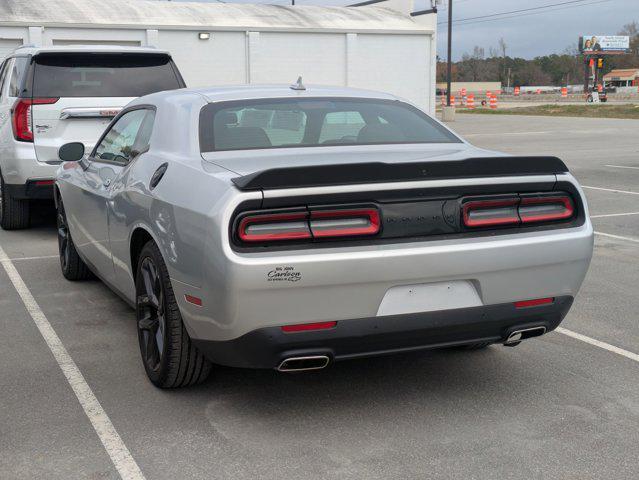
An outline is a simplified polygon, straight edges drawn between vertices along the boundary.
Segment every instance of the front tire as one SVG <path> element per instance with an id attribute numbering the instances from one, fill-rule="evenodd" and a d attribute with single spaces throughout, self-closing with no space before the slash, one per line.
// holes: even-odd
<path id="1" fill-rule="evenodd" d="M 61 199 L 58 201 L 57 214 L 57 232 L 59 251 L 61 269 L 64 277 L 68 280 L 73 281 L 88 279 L 92 277 L 92 273 L 84 262 L 80 257 L 75 247 L 69 230 L 64 206 Z"/>
<path id="2" fill-rule="evenodd" d="M 143 247 L 137 262 L 136 285 L 136 312 L 139 343 L 143 362 L 148 377 L 155 386 L 162 388 L 173 388 L 193 385 L 203 382 L 209 375 L 212 365 L 198 350 L 193 344 L 184 326 L 171 284 L 167 269 L 158 247 L 152 240 Z"/>
<path id="3" fill-rule="evenodd" d="M 28 228 L 30 223 L 30 202 L 26 199 L 15 199 L 8 190 L 1 175 L 0 176 L 0 226 L 5 230 L 15 230 Z"/>

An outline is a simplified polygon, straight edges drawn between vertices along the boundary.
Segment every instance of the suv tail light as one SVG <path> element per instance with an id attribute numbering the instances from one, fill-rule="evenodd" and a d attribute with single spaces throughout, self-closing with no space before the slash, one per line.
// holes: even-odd
<path id="1" fill-rule="evenodd" d="M 35 98 L 31 99 L 27 98 L 19 98 L 12 107 L 12 126 L 15 139 L 19 141 L 29 142 L 33 142 L 34 139 L 32 125 L 32 105 L 43 104 L 55 104 L 60 98 Z"/>
<path id="2" fill-rule="evenodd" d="M 376 235 L 380 230 L 380 216 L 377 208 L 353 208 L 345 209 L 318 210 L 280 213 L 260 213 L 250 214 L 244 217 L 239 221 L 236 234 L 241 241 L 250 243 L 319 238 L 329 238 Z"/>
<path id="3" fill-rule="evenodd" d="M 515 197 L 486 199 L 469 199 L 462 204 L 462 214 L 464 226 L 471 228 L 501 226 L 514 226 L 522 224 L 530 224 L 571 219 L 574 215 L 575 211 L 573 200 L 568 194 L 559 193 L 550 195 L 541 194 L 525 195 Z"/>

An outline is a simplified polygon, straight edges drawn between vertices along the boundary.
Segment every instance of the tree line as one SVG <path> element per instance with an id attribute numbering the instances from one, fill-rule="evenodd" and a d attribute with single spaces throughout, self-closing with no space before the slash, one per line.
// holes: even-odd
<path id="1" fill-rule="evenodd" d="M 472 52 L 464 54 L 460 61 L 452 63 L 452 81 L 459 82 L 492 81 L 500 81 L 504 86 L 549 85 L 557 86 L 583 83 L 584 77 L 584 57 L 580 55 L 576 44 L 565 49 L 564 53 L 539 56 L 531 60 L 510 57 L 507 53 L 508 47 L 503 38 L 498 41 L 498 47 L 489 47 L 488 55 L 483 47 L 475 46 Z M 603 73 L 620 68 L 639 68 L 639 23 L 635 21 L 624 26 L 618 34 L 631 36 L 631 53 L 623 55 L 607 56 L 604 65 Z M 446 82 L 446 63 L 438 58 L 437 69 L 437 82 Z"/>

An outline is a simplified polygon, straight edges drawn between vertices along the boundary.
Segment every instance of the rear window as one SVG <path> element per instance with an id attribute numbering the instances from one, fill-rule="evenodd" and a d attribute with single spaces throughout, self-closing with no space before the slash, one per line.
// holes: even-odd
<path id="1" fill-rule="evenodd" d="M 176 89 L 182 87 L 169 56 L 157 54 L 40 54 L 36 58 L 33 88 L 33 96 L 38 97 L 137 97 L 160 91 Z"/>
<path id="2" fill-rule="evenodd" d="M 371 99 L 329 98 L 283 99 L 254 100 L 212 103 L 204 107 L 200 116 L 200 139 L 202 152 L 275 148 L 313 147 L 320 146 L 423 143 L 454 143 L 460 141 L 455 135 L 419 110 L 403 102 Z"/>

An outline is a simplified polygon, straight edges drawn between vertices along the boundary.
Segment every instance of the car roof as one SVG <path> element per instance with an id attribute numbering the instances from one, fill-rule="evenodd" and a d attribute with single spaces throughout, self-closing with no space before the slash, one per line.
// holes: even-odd
<path id="1" fill-rule="evenodd" d="M 22 55 L 37 55 L 41 53 L 137 53 L 160 54 L 170 55 L 168 51 L 159 49 L 152 47 L 127 46 L 115 45 L 71 45 L 41 46 L 25 45 L 15 49 L 9 56 Z"/>
<path id="2" fill-rule="evenodd" d="M 387 93 L 347 87 L 307 85 L 304 90 L 293 89 L 291 85 L 261 85 L 254 84 L 246 85 L 182 89 L 156 93 L 152 94 L 152 100 L 159 103 L 183 95 L 191 95 L 195 94 L 209 103 L 242 100 L 288 98 L 339 97 L 349 98 L 368 98 L 392 100 L 400 100 L 395 96 Z M 142 97 L 132 103 L 145 103 L 145 97 Z"/>

